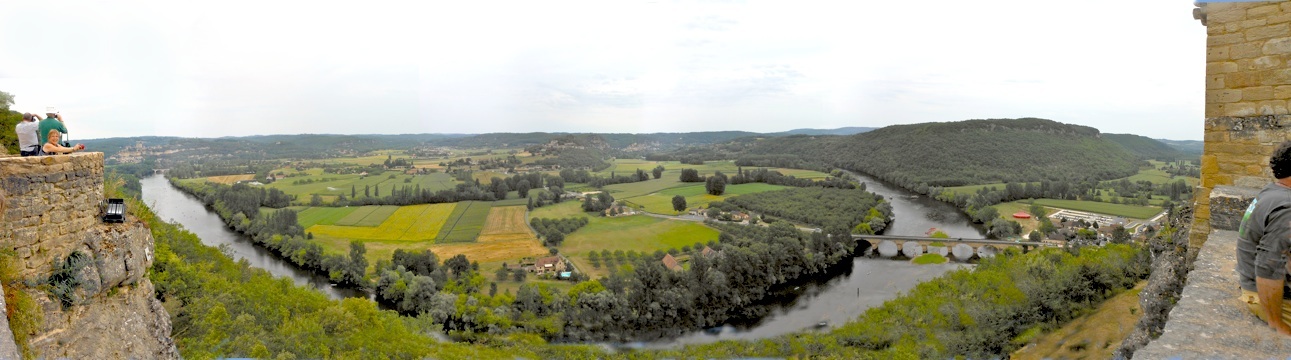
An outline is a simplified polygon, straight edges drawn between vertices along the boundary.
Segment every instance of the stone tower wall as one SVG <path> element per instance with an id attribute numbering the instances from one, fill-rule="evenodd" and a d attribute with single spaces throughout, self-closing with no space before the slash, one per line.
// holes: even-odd
<path id="1" fill-rule="evenodd" d="M 1196 198 L 1195 217 L 1189 243 L 1198 250 L 1212 229 L 1222 229 L 1234 224 L 1233 216 L 1240 217 L 1242 201 L 1225 201 L 1231 193 L 1261 188 L 1273 179 L 1268 166 L 1269 155 L 1279 143 L 1291 139 L 1291 113 L 1288 109 L 1291 94 L 1291 2 L 1203 3 L 1196 13 L 1207 27 L 1207 51 L 1205 111 L 1205 149 L 1201 161 L 1202 180 Z"/>

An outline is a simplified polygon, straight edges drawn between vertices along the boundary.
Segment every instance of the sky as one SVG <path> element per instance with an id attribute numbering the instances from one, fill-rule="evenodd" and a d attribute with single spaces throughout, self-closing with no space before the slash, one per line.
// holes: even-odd
<path id="1" fill-rule="evenodd" d="M 672 1 L 668 0 L 335 2 L 257 1 L 54 1 L 5 2 L 0 22 L 0 90 L 15 95 L 14 111 L 41 112 L 52 105 L 65 117 L 71 140 L 155 135 L 205 137 L 311 133 L 368 134 L 528 132 L 679 132 L 739 130 L 770 133 L 799 128 L 878 127 L 901 124 L 995 118 L 1036 117 L 1097 128 L 1106 133 L 1127 133 L 1174 140 L 1201 140 L 1204 115 L 1205 27 L 1191 17 L 1192 1 L 1169 0 L 1101 1 Z"/>

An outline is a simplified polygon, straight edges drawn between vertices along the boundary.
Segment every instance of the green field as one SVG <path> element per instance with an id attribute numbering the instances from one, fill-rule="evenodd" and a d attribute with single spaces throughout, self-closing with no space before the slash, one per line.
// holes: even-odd
<path id="1" fill-rule="evenodd" d="M 1131 182 L 1148 181 L 1157 184 L 1169 183 L 1183 178 L 1189 186 L 1196 186 L 1200 181 L 1200 179 L 1187 177 L 1176 176 L 1172 177 L 1164 171 L 1159 169 L 1160 166 L 1166 165 L 1165 163 L 1153 160 L 1149 167 L 1142 167 L 1137 174 L 1128 178 Z"/>
<path id="2" fill-rule="evenodd" d="M 297 197 L 297 202 L 305 203 L 315 194 L 332 198 L 338 195 L 364 197 L 365 186 L 369 189 L 369 196 L 389 196 L 392 190 L 402 187 L 419 187 L 423 190 L 436 191 L 453 188 L 458 183 L 447 174 L 441 173 L 435 173 L 424 175 L 408 175 L 395 171 L 389 171 L 378 174 L 374 173 L 367 176 L 362 176 L 355 174 L 323 174 L 320 169 L 307 169 L 304 173 L 309 175 L 291 177 L 266 185 L 269 188 L 276 188 L 286 193 Z M 316 182 L 306 184 L 295 184 L 296 181 L 312 180 Z M 285 173 L 298 173 L 293 170 Z M 331 179 L 326 182 L 322 179 Z M 379 189 L 380 193 L 375 192 Z"/>
<path id="3" fill-rule="evenodd" d="M 436 237 L 457 204 L 430 204 L 399 207 L 376 227 L 329 225 L 312 225 L 306 230 L 317 236 L 342 239 L 367 240 L 429 241 Z M 355 211 L 351 216 L 359 211 Z"/>
<path id="4" fill-rule="evenodd" d="M 477 238 L 484 225 L 491 207 L 489 202 L 468 201 L 460 202 L 447 218 L 445 223 L 436 237 L 436 243 L 472 242 Z"/>
<path id="5" fill-rule="evenodd" d="M 688 208 L 694 208 L 706 205 L 712 202 L 722 200 L 734 196 L 746 194 L 778 190 L 786 188 L 785 186 L 773 185 L 758 183 L 727 185 L 725 194 L 718 196 L 706 194 L 704 185 L 700 184 L 673 188 L 647 195 L 624 199 L 628 203 L 633 206 L 637 206 L 646 211 L 661 214 L 677 214 L 678 212 L 673 210 L 672 198 L 678 194 L 686 198 Z"/>
<path id="6" fill-rule="evenodd" d="M 352 212 L 347 216 L 336 221 L 333 225 L 348 226 L 373 227 L 380 226 L 388 218 L 397 211 L 401 207 L 395 206 L 362 206 Z"/>
<path id="7" fill-rule="evenodd" d="M 298 221 L 303 228 L 308 228 L 314 225 L 333 225 L 340 219 L 345 217 L 359 208 L 356 207 L 310 207 L 298 211 Z"/>
<path id="8" fill-rule="evenodd" d="M 1158 207 L 1147 207 L 1087 201 L 1045 199 L 1036 199 L 1035 203 L 1045 206 L 1073 210 L 1138 219 L 1147 219 L 1160 213 L 1162 209 Z"/>
<path id="9" fill-rule="evenodd" d="M 586 259 L 589 251 L 614 250 L 633 251 L 647 253 L 701 243 L 717 239 L 718 231 L 696 222 L 663 219 L 640 215 L 614 218 L 592 217 L 588 225 L 569 235 L 560 247 L 560 251 L 571 258 L 578 267 L 596 276 L 604 275 L 605 268 L 595 270 Z"/>
<path id="10" fill-rule="evenodd" d="M 678 176 L 670 177 L 665 177 L 639 182 L 610 185 L 603 188 L 617 199 L 623 199 L 635 197 L 657 192 L 671 188 L 703 183 L 683 183 L 678 180 L 679 174 Z M 593 187 L 585 190 L 588 191 L 597 191 Z"/>

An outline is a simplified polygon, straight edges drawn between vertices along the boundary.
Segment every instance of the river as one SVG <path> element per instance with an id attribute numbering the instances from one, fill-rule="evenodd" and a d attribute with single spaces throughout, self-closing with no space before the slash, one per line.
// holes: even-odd
<path id="1" fill-rule="evenodd" d="M 914 265 L 908 262 L 856 256 L 849 267 L 841 265 L 832 277 L 815 279 L 774 291 L 763 303 L 773 308 L 766 317 L 753 321 L 736 321 L 716 329 L 696 331 L 675 339 L 652 342 L 643 346 L 653 348 L 704 343 L 734 339 L 750 340 L 771 337 L 812 328 L 823 321 L 830 327 L 838 326 L 914 287 L 917 283 L 940 276 L 947 272 L 967 265 L 956 263 L 937 265 Z M 143 199 L 161 218 L 179 223 L 199 236 L 204 244 L 212 246 L 225 246 L 234 258 L 247 260 L 252 266 L 265 269 L 274 275 L 291 278 L 298 284 L 313 287 L 336 299 L 347 297 L 370 297 L 367 293 L 357 290 L 330 286 L 327 278 L 298 268 L 272 253 L 255 245 L 245 236 L 232 231 L 198 200 L 176 189 L 162 176 L 152 176 L 142 180 Z M 860 181 L 866 184 L 867 190 L 883 196 L 891 203 L 896 218 L 884 234 L 922 236 L 931 228 L 936 228 L 955 238 L 984 238 L 983 232 L 972 225 L 970 219 L 951 205 L 909 192 L 865 175 L 852 174 Z"/>
<path id="2" fill-rule="evenodd" d="M 852 261 L 851 267 L 827 279 L 817 279 L 793 288 L 780 289 L 768 302 L 777 303 L 778 308 L 757 322 L 728 324 L 720 328 L 694 332 L 676 339 L 646 344 L 647 348 L 665 348 L 680 345 L 709 343 L 723 340 L 751 340 L 771 337 L 814 328 L 823 321 L 832 329 L 854 319 L 870 308 L 875 307 L 911 289 L 920 282 L 941 276 L 947 272 L 968 265 L 952 262 L 940 265 L 916 265 L 909 262 L 856 256 Z M 892 205 L 895 219 L 884 233 L 890 235 L 924 236 L 930 228 L 937 228 L 953 238 L 980 239 L 985 237 L 984 232 L 972 224 L 971 219 L 952 205 L 913 193 L 863 174 L 849 173 L 865 185 L 867 190 L 882 196 Z"/>
<path id="3" fill-rule="evenodd" d="M 352 297 L 368 298 L 369 294 L 361 290 L 331 286 L 327 277 L 301 269 L 269 251 L 256 245 L 246 236 L 229 229 L 217 214 L 209 210 L 197 199 L 175 188 L 163 176 L 155 175 L 141 179 L 143 200 L 161 219 L 180 224 L 186 229 L 197 235 L 205 245 L 224 248 L 226 253 L 236 260 L 247 260 L 253 267 L 265 269 L 275 276 L 291 278 L 298 285 L 309 286 L 323 292 L 333 299 Z"/>

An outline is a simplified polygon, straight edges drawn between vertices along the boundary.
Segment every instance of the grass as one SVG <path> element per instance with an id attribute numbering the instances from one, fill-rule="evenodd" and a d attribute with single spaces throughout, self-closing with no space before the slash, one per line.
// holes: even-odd
<path id="1" fill-rule="evenodd" d="M 1140 293 L 1146 282 L 1141 282 L 1138 286 L 1107 300 L 1091 313 L 1072 321 L 1058 329 L 1047 333 L 1027 331 L 1037 336 L 1031 339 L 1019 339 L 1014 341 L 1029 343 L 1026 347 L 1012 354 L 1011 359 L 1104 359 L 1111 358 L 1112 353 L 1125 337 L 1132 331 L 1142 312 L 1138 302 Z M 1087 346 L 1074 346 L 1086 343 Z"/>
<path id="2" fill-rule="evenodd" d="M 661 214 L 675 214 L 680 213 L 673 209 L 672 198 L 678 194 L 686 198 L 688 208 L 694 208 L 706 205 L 712 202 L 739 195 L 784 189 L 784 186 L 754 183 L 735 185 L 728 185 L 724 194 L 719 196 L 710 195 L 705 192 L 704 185 L 700 184 L 678 187 L 642 196 L 624 199 L 628 203 L 638 206 L 646 211 Z"/>
<path id="3" fill-rule="evenodd" d="M 476 240 L 487 219 L 491 206 L 488 202 L 469 201 L 458 203 L 457 207 L 448 217 L 446 223 L 436 237 L 436 243 L 442 243 L 472 242 Z"/>
<path id="4" fill-rule="evenodd" d="M 592 216 L 582 211 L 581 203 L 575 200 L 567 200 L 561 203 L 549 205 L 535 209 L 529 212 L 527 220 L 534 218 L 558 218 L 581 217 L 591 218 Z"/>
<path id="5" fill-rule="evenodd" d="M 587 226 L 567 236 L 560 247 L 560 251 L 571 258 L 578 268 L 587 272 L 594 277 L 608 275 L 606 268 L 596 269 L 591 266 L 586 256 L 589 251 L 618 250 L 651 253 L 657 250 L 664 250 L 717 240 L 718 231 L 696 222 L 663 219 L 640 215 L 614 218 L 592 217 Z"/>
<path id="6" fill-rule="evenodd" d="M 1087 201 L 1044 199 L 1036 199 L 1035 203 L 1045 206 L 1073 210 L 1137 219 L 1147 219 L 1160 213 L 1162 209 L 1158 207 L 1148 207 Z"/>
<path id="7" fill-rule="evenodd" d="M 631 198 L 661 191 L 671 188 L 703 183 L 684 183 L 679 180 L 679 171 L 677 176 L 669 177 L 663 177 L 640 182 L 610 185 L 604 187 L 604 191 L 606 191 L 617 198 Z"/>
<path id="8" fill-rule="evenodd" d="M 308 175 L 291 177 L 271 183 L 267 187 L 276 188 L 290 195 L 296 196 L 299 201 L 307 202 L 312 195 L 316 194 L 332 198 L 343 195 L 348 198 L 352 196 L 363 197 L 365 187 L 369 188 L 369 195 L 375 198 L 379 194 L 375 192 L 379 187 L 381 196 L 388 196 L 395 188 L 406 187 L 415 188 L 419 186 L 423 190 L 435 191 L 454 188 L 458 182 L 449 175 L 442 173 L 435 173 L 424 175 L 406 175 L 401 172 L 389 171 L 362 176 L 355 174 L 323 174 L 321 169 L 313 168 L 302 172 L 298 172 L 294 170 L 284 171 L 284 173 L 302 173 Z M 313 180 L 312 184 L 295 184 L 296 181 Z"/>
<path id="9" fill-rule="evenodd" d="M 400 207 L 383 222 L 379 226 L 371 227 L 332 225 L 312 225 L 306 230 L 317 236 L 339 239 L 365 240 L 427 241 L 435 239 L 456 204 L 429 204 Z"/>
<path id="10" fill-rule="evenodd" d="M 1172 182 L 1183 178 L 1189 186 L 1196 186 L 1201 180 L 1196 178 L 1177 176 L 1173 177 L 1158 168 L 1167 164 L 1159 161 L 1150 161 L 1151 166 L 1141 167 L 1139 173 L 1128 178 L 1131 182 L 1148 181 L 1154 184 L 1160 184 Z"/>
<path id="11" fill-rule="evenodd" d="M 526 208 L 522 206 L 509 206 L 507 207 L 494 207 L 490 209 L 483 228 L 479 233 L 478 242 L 493 242 L 511 240 L 537 240 L 536 236 L 530 229 L 526 222 L 525 217 Z"/>
<path id="12" fill-rule="evenodd" d="M 911 260 L 915 264 L 923 265 L 932 264 L 942 264 L 947 262 L 949 260 L 947 258 L 939 254 L 933 253 L 929 253 L 927 254 L 923 254 Z"/>
<path id="13" fill-rule="evenodd" d="M 222 184 L 229 185 L 236 183 L 239 181 L 246 181 L 255 179 L 255 174 L 241 174 L 239 175 L 233 175 L 215 176 L 207 177 L 205 181 L 209 181 Z"/>
<path id="14" fill-rule="evenodd" d="M 349 215 L 359 207 L 310 207 L 302 210 L 298 210 L 298 221 L 303 228 L 308 228 L 314 225 L 333 225 L 339 220 Z"/>
<path id="15" fill-rule="evenodd" d="M 380 226 L 388 218 L 400 208 L 399 206 L 362 206 L 348 215 L 336 221 L 334 225 L 347 226 L 373 227 Z"/>

